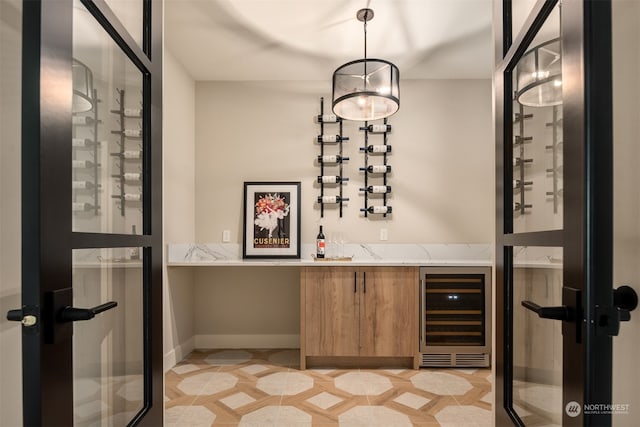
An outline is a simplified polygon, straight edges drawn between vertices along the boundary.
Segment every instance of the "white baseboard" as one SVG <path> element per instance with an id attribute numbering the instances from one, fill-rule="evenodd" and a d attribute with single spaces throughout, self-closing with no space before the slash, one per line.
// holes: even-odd
<path id="1" fill-rule="evenodd" d="M 195 348 L 202 349 L 213 349 L 226 348 L 235 349 L 239 348 L 250 349 L 296 348 L 300 348 L 300 338 L 299 334 L 285 335 L 287 334 L 266 334 L 262 335 L 195 335 Z"/>
<path id="2" fill-rule="evenodd" d="M 186 357 L 190 353 L 195 349 L 195 337 L 192 337 L 187 340 L 168 352 L 164 356 L 163 365 L 165 373 Z"/>

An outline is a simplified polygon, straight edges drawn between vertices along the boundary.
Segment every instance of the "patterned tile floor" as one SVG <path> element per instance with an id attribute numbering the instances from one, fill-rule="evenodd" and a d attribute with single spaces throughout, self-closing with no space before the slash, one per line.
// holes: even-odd
<path id="1" fill-rule="evenodd" d="M 299 370 L 299 352 L 295 350 L 209 350 L 195 351 L 166 374 L 165 395 L 165 427 L 241 426 L 252 427 L 354 426 L 369 427 L 434 426 L 453 427 L 492 427 L 490 369 L 319 369 Z"/>

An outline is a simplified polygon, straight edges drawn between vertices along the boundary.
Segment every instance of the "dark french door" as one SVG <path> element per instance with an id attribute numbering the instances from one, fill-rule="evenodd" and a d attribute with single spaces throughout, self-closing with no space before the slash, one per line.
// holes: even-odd
<path id="1" fill-rule="evenodd" d="M 532 6 L 526 2 L 495 1 L 496 49 L 495 95 L 496 129 L 496 285 L 497 293 L 496 385 L 496 425 L 570 425 L 601 426 L 612 425 L 612 414 L 625 407 L 608 407 L 612 402 L 612 337 L 617 335 L 622 322 L 628 319 L 638 299 L 631 287 L 613 286 L 613 138 L 611 1 L 541 1 Z"/>
<path id="2" fill-rule="evenodd" d="M 23 425 L 89 426 L 162 425 L 163 399 L 162 353 L 162 219 L 161 215 L 162 125 L 162 2 L 146 0 L 115 1 L 111 0 L 24 0 L 23 7 L 22 96 L 22 307 L 8 312 L 8 319 L 22 322 L 23 396 Z"/>

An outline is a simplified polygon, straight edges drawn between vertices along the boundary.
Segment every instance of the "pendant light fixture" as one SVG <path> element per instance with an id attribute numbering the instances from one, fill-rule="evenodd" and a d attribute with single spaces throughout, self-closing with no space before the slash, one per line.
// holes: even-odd
<path id="1" fill-rule="evenodd" d="M 524 106 L 537 107 L 553 106 L 562 104 L 562 67 L 560 39 L 556 38 L 540 44 L 527 51 L 519 61 L 516 67 L 516 91 L 515 96 L 517 101 Z"/>
<path id="2" fill-rule="evenodd" d="M 94 90 L 92 73 L 88 66 L 81 62 L 73 58 L 72 65 L 72 84 L 73 88 L 72 107 L 72 113 L 82 113 L 90 111 L 93 109 L 95 103 L 93 90 Z"/>
<path id="3" fill-rule="evenodd" d="M 367 24 L 374 16 L 373 10 L 366 8 L 358 11 L 356 16 L 364 25 L 364 59 L 355 60 L 338 67 L 333 74 L 333 112 L 338 116 L 346 120 L 361 121 L 366 121 L 382 119 L 392 115 L 399 109 L 399 69 L 392 63 L 385 60 L 367 58 Z"/>

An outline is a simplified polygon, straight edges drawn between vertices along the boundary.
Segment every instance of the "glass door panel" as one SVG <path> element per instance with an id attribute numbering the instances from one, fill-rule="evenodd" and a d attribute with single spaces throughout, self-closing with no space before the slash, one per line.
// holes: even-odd
<path id="1" fill-rule="evenodd" d="M 535 312 L 523 306 L 523 301 L 541 306 L 562 306 L 562 279 L 563 273 L 562 248 L 548 247 L 514 247 L 513 272 L 513 378 L 512 386 L 513 408 L 525 425 L 562 425 L 562 362 L 563 358 L 562 323 L 556 320 L 540 318 Z"/>
<path id="2" fill-rule="evenodd" d="M 558 229 L 563 229 L 563 203 L 562 96 L 562 72 L 561 47 L 559 19 L 560 9 L 556 7 L 518 62 L 512 74 L 514 93 L 513 107 L 512 170 L 513 200 L 513 231 L 517 233 Z"/>
<path id="3" fill-rule="evenodd" d="M 127 234 L 141 234 L 143 213 L 143 121 L 142 117 L 143 75 L 139 70 L 80 2 L 75 2 L 73 12 L 73 76 L 72 195 L 73 231 Z"/>
<path id="4" fill-rule="evenodd" d="M 144 398 L 143 327 L 143 286 L 142 261 L 131 259 L 130 253 L 140 253 L 142 248 L 117 248 L 113 249 L 90 249 L 74 250 L 73 275 L 73 307 L 96 307 L 113 302 L 117 305 L 97 314 L 89 321 L 77 321 L 73 325 L 74 426 L 126 426 L 143 407 Z"/>

